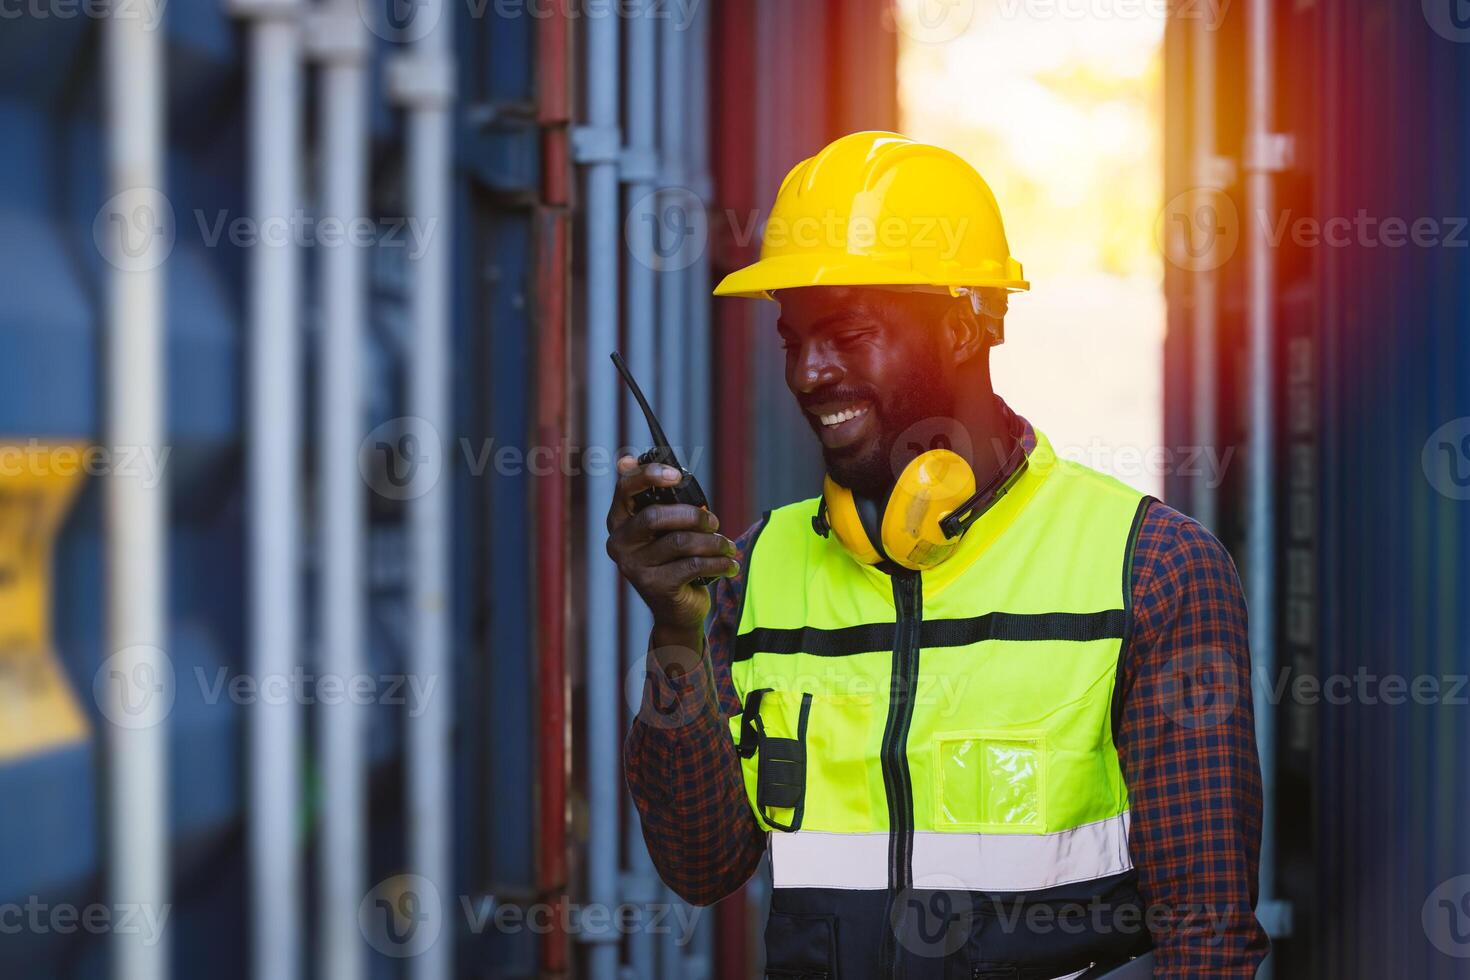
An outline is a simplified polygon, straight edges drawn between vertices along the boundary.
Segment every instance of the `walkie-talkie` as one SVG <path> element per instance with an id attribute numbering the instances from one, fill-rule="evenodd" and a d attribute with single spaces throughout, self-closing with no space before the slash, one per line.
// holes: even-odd
<path id="1" fill-rule="evenodd" d="M 635 494 L 633 498 L 635 512 L 655 504 L 689 504 L 708 509 L 708 500 L 695 476 L 682 466 L 655 415 L 619 353 L 613 352 L 610 358 L 634 396 L 645 417 L 655 445 L 637 458 L 640 465 L 656 463 L 676 468 L 681 474 L 680 482 L 672 487 L 652 487 Z M 714 578 L 702 577 L 691 581 L 698 586 L 708 586 Z"/>

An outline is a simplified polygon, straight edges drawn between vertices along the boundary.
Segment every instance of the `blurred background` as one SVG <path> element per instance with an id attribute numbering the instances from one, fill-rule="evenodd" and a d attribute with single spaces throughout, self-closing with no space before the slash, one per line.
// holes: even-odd
<path id="1" fill-rule="evenodd" d="M 711 910 L 680 904 L 655 877 L 622 784 L 619 743 L 641 696 L 646 615 L 603 556 L 615 450 L 649 438 L 606 359 L 620 346 L 728 529 L 819 487 L 819 457 L 784 388 L 772 305 L 709 298 L 711 283 L 756 254 L 763 215 L 787 169 L 841 133 L 892 128 L 957 150 L 989 178 L 1034 291 L 1013 298 L 995 386 L 1068 454 L 1199 516 L 1235 554 L 1250 601 L 1258 729 L 1268 799 L 1259 914 L 1276 942 L 1268 972 L 1305 978 L 1470 977 L 1470 634 L 1464 611 L 1470 591 L 1470 18 L 1457 0 L 49 0 L 0 4 L 0 606 L 0 975 L 19 978 L 746 977 L 759 974 L 763 876 Z M 1203 717 L 1230 706 L 1194 702 L 1186 670 L 1180 702 Z"/>

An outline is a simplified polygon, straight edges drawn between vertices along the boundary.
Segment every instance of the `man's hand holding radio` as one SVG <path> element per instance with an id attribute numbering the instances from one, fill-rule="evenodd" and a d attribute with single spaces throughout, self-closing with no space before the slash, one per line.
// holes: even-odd
<path id="1" fill-rule="evenodd" d="M 711 604 L 710 591 L 692 582 L 701 577 L 732 577 L 739 569 L 734 542 L 717 532 L 719 521 L 709 510 L 687 504 L 654 504 L 637 511 L 633 496 L 649 488 L 672 487 L 682 479 L 678 469 L 657 463 L 640 465 L 632 455 L 624 455 L 617 462 L 619 478 L 607 519 L 608 537 L 607 552 L 650 609 L 655 620 L 651 643 L 661 664 L 666 670 L 676 664 L 684 670 L 692 669 L 702 651 L 704 622 Z"/>

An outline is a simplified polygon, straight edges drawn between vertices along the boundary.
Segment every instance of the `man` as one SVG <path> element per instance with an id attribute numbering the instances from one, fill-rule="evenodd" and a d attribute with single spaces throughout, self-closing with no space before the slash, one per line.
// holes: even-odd
<path id="1" fill-rule="evenodd" d="M 1029 288 L 1009 250 L 994 197 L 980 176 L 954 154 L 883 132 L 843 137 L 791 171 L 777 197 L 758 262 L 729 276 L 715 292 L 778 301 L 788 385 L 820 441 L 827 475 L 821 496 L 774 510 L 734 542 L 720 534 L 716 515 L 688 506 L 633 507 L 634 493 L 677 482 L 677 472 L 622 458 L 607 550 L 653 612 L 645 705 L 625 744 L 625 768 L 652 858 L 666 882 L 691 903 L 709 904 L 739 888 L 769 851 L 774 888 L 765 937 L 769 976 L 1067 978 L 1098 975 L 1153 947 L 1156 977 L 1252 977 L 1268 946 L 1253 913 L 1261 813 L 1243 599 L 1229 554 L 1199 524 L 1107 477 L 1059 458 L 1047 440 L 992 393 L 987 350 L 1002 339 L 1007 292 Z M 716 577 L 713 597 L 693 579 Z"/>

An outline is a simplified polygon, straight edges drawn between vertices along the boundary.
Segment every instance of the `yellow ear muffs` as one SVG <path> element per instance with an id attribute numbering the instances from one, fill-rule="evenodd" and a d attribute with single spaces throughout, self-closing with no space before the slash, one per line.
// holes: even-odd
<path id="1" fill-rule="evenodd" d="M 920 454 L 904 468 L 889 496 L 880 519 L 874 504 L 859 499 L 829 476 L 824 478 L 822 503 L 812 521 L 815 532 L 825 537 L 832 531 L 848 552 L 859 562 L 873 566 L 887 559 L 909 569 L 920 571 L 938 566 L 953 553 L 965 531 L 1018 481 L 1030 463 L 1019 440 L 1002 468 L 984 488 L 976 490 L 973 470 L 964 458 L 949 450 L 933 450 Z"/>
<path id="2" fill-rule="evenodd" d="M 937 566 L 949 557 L 960 542 L 960 535 L 948 535 L 940 522 L 973 496 L 976 488 L 973 470 L 965 459 L 952 451 L 940 449 L 922 453 L 913 459 L 900 474 L 890 494 L 881 523 L 881 548 L 895 563 L 912 570 L 923 570 Z"/>
<path id="3" fill-rule="evenodd" d="M 875 565 L 887 558 L 906 568 L 917 570 L 933 567 L 947 558 L 958 544 L 959 536 L 948 537 L 940 522 L 975 493 L 973 470 L 963 458 L 950 450 L 933 450 L 919 455 L 906 466 L 899 477 L 880 516 L 870 504 L 871 514 L 863 514 L 865 503 L 827 475 L 824 479 L 822 509 L 814 523 L 819 534 L 828 528 L 855 559 L 864 564 Z"/>
<path id="4" fill-rule="evenodd" d="M 884 556 L 878 551 L 862 521 L 857 505 L 850 490 L 838 484 L 829 475 L 824 477 L 822 509 L 814 523 L 819 533 L 825 534 L 825 529 L 830 529 L 853 558 L 864 564 L 875 565 L 881 562 Z"/>

